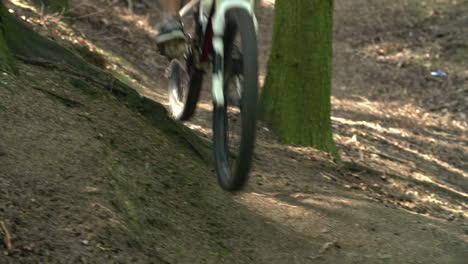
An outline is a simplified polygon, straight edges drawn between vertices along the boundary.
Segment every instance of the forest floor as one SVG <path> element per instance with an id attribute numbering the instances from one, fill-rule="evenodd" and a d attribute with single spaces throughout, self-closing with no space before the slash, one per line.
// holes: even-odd
<path id="1" fill-rule="evenodd" d="M 268 124 L 260 122 L 254 165 L 249 184 L 245 190 L 237 194 L 226 193 L 219 188 L 211 165 L 207 164 L 179 137 L 169 134 L 129 108 L 122 101 L 79 76 L 62 71 L 20 63 L 20 76 L 0 73 L 0 213 L 0 263 L 356 263 L 442 263 L 465 264 L 468 257 L 468 139 L 467 135 L 468 91 L 468 1 L 407 0 L 385 1 L 355 0 L 336 0 L 332 116 L 335 138 L 342 160 L 338 163 L 328 154 L 306 147 L 282 144 L 268 128 Z M 166 60 L 158 54 L 154 44 L 155 28 L 160 13 L 157 1 L 134 0 L 132 13 L 124 0 L 71 0 L 70 12 L 63 15 L 45 15 L 27 0 L 16 0 L 6 3 L 10 9 L 38 31 L 77 52 L 91 63 L 110 72 L 148 98 L 166 104 L 165 77 Z M 264 77 L 271 39 L 274 0 L 261 0 L 258 7 L 261 81 Z M 211 131 L 209 89 L 207 84 L 196 117 L 185 125 L 209 139 Z M 431 76 L 432 71 L 445 71 L 448 76 Z"/>

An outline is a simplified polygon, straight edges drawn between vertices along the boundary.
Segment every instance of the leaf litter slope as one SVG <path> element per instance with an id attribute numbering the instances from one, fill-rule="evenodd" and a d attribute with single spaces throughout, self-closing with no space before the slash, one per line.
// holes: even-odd
<path id="1" fill-rule="evenodd" d="M 261 252 L 280 252 L 273 255 L 290 255 L 276 242 L 286 238 L 296 248 L 304 250 L 314 245 L 296 234 L 297 239 L 286 237 L 263 217 L 259 216 L 233 200 L 232 196 L 219 190 L 212 172 L 188 146 L 172 135 L 167 135 L 112 96 L 88 84 L 88 89 L 95 89 L 92 97 L 77 88 L 69 81 L 76 77 L 32 66 L 22 65 L 20 77 L 4 75 L 1 82 L 9 88 L 2 87 L 2 137 L 1 148 L 2 156 L 1 199 L 2 217 L 12 236 L 13 249 L 4 251 L 2 258 L 8 263 L 33 263 L 40 261 L 51 263 L 103 263 L 115 261 L 127 263 L 239 263 L 267 261 L 270 256 Z M 63 102 L 77 102 L 71 105 Z"/>
<path id="2" fill-rule="evenodd" d="M 466 257 L 466 226 L 463 214 L 466 210 L 466 197 L 456 185 L 447 190 L 446 182 L 436 179 L 436 184 L 420 180 L 440 176 L 458 180 L 457 171 L 452 177 L 435 164 L 400 150 L 390 153 L 389 143 L 398 140 L 385 134 L 373 134 L 366 130 L 375 122 L 384 130 L 390 122 L 404 123 L 406 119 L 394 121 L 388 117 L 389 113 L 370 109 L 372 104 L 355 96 L 345 97 L 339 92 L 340 84 L 349 78 L 349 64 L 364 61 L 370 74 L 375 67 L 384 65 L 353 50 L 338 38 L 335 66 L 336 103 L 334 117 L 339 142 L 345 165 L 336 165 L 325 155 L 311 149 L 280 144 L 271 133 L 261 128 L 252 181 L 246 192 L 234 196 L 220 192 L 210 166 L 206 166 L 176 138 L 166 135 L 105 93 L 93 99 L 68 84 L 59 86 L 60 96 L 80 102 L 80 106 L 67 106 L 56 97 L 37 89 L 23 89 L 24 94 L 11 94 L 2 98 L 20 98 L 18 105 L 8 105 L 16 100 L 4 101 L 5 118 L 13 120 L 11 112 L 31 111 L 21 115 L 13 122 L 26 125 L 21 129 L 11 124 L 9 142 L 22 142 L 15 144 L 2 144 L 2 160 L 12 168 L 8 175 L 36 175 L 35 184 L 31 184 L 30 176 L 2 177 L 5 193 L 4 218 L 13 233 L 16 251 L 9 252 L 8 261 L 46 259 L 53 263 L 76 261 L 95 263 L 117 260 L 126 263 L 318 263 L 462 263 Z M 142 93 L 155 99 L 163 98 L 163 60 L 157 56 L 146 33 L 137 30 L 138 20 L 132 21 L 124 6 L 117 5 L 114 12 L 75 22 L 85 32 L 89 42 L 110 48 L 110 52 L 104 54 L 119 78 L 127 81 Z M 201 129 L 201 134 L 209 135 L 209 112 L 201 108 L 192 126 Z M 349 94 L 359 94 L 359 88 L 371 86 L 386 87 L 358 78 L 351 81 Z M 26 87 L 50 72 L 25 66 L 28 72 L 39 71 L 18 86 Z M 271 21 L 271 6 L 259 11 L 260 27 L 269 28 Z M 346 3 L 337 1 L 337 28 L 347 9 Z M 263 49 L 262 62 L 267 56 L 269 38 L 267 33 L 260 40 Z M 99 22 L 112 36 L 103 38 L 100 31 L 92 28 Z M 440 139 L 452 139 L 455 145 L 461 141 L 456 132 Z M 91 8 L 102 1 L 87 1 L 81 7 Z M 11 93 L 13 80 L 7 76 L 8 89 L 1 92 Z M 135 44 L 146 51 L 144 61 L 141 52 L 134 52 Z M 415 174 L 410 162 L 424 169 Z M 362 133 L 374 136 L 362 143 Z M 43 101 L 43 106 L 34 109 L 34 101 Z M 118 25 L 135 26 L 135 30 L 126 30 Z M 30 100 L 25 108 L 21 102 L 29 96 Z M 34 87 L 53 87 L 49 82 Z M 438 122 L 439 114 L 432 113 L 434 122 Z M 377 96 L 372 101 L 388 103 Z M 22 186 L 12 195 L 12 186 Z M 140 67 L 133 67 L 118 55 Z M 34 202 L 39 200 L 45 205 L 38 207 Z M 434 137 L 435 131 L 421 136 Z M 24 144 L 24 137 L 35 143 Z M 378 149 L 366 149 L 361 145 L 372 146 Z M 33 151 L 26 151 L 32 145 L 37 146 Z M 30 167 L 14 165 L 30 163 Z M 118 23 L 103 23 L 101 19 Z M 444 129 L 436 135 L 446 135 Z"/>

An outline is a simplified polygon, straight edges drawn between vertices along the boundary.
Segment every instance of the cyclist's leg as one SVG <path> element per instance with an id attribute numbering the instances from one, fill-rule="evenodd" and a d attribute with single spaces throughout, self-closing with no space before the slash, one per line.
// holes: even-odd
<path id="1" fill-rule="evenodd" d="M 177 57 L 181 53 L 184 45 L 180 44 L 186 42 L 186 36 L 178 13 L 182 3 L 182 0 L 164 0 L 162 8 L 163 8 L 163 21 L 159 27 L 159 32 L 156 38 L 156 42 L 160 49 L 162 53 L 169 57 Z"/>

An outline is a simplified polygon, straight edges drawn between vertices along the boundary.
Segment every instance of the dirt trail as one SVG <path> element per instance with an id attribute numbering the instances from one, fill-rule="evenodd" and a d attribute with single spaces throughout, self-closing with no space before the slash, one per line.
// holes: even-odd
<path id="1" fill-rule="evenodd" d="M 395 1 L 383 4 L 364 0 L 354 1 L 336 0 L 333 117 L 335 136 L 343 161 L 336 164 L 330 156 L 310 148 L 282 145 L 264 123 L 260 123 L 254 170 L 248 187 L 241 194 L 233 195 L 220 191 L 211 167 L 203 163 L 179 138 L 166 134 L 127 108 L 114 97 L 73 76 L 27 65 L 21 66 L 26 75 L 18 79 L 8 75 L 1 76 L 0 117 L 2 121 L 0 144 L 0 220 L 5 220 L 13 236 L 14 250 L 4 250 L 0 263 L 224 263 L 465 263 L 468 258 L 467 172 L 466 103 L 468 76 L 466 61 L 459 57 L 466 48 L 462 24 L 468 20 L 466 3 L 439 3 L 435 1 Z M 56 33 L 52 28 L 58 21 L 56 17 L 49 17 L 50 24 L 46 28 L 33 12 L 10 5 L 19 13 L 29 17 L 38 30 L 75 49 L 74 40 L 103 54 L 109 71 L 150 98 L 165 103 L 164 58 L 158 55 L 152 42 L 155 32 L 151 26 L 158 20 L 158 9 L 145 1 L 135 1 L 135 13 L 131 15 L 123 2 L 91 1 L 72 1 L 73 30 Z M 273 1 L 260 1 L 259 9 L 261 62 L 264 75 L 271 35 Z M 195 119 L 186 125 L 207 138 L 210 134 L 210 111 L 209 94 L 206 90 Z M 449 71 L 449 77 L 430 77 L 431 70 Z M 69 104 L 46 91 L 57 93 L 79 104 Z"/>

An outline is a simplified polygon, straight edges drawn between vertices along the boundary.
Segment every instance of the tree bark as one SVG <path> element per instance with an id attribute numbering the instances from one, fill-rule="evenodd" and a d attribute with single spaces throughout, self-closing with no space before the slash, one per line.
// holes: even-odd
<path id="1" fill-rule="evenodd" d="M 333 140 L 330 114 L 331 110 L 330 98 L 331 94 L 332 47 L 333 29 L 333 0 L 276 0 L 273 39 L 271 55 L 269 60 L 267 75 L 260 102 L 260 118 L 270 122 L 274 130 L 284 142 L 310 146 L 329 152 L 337 156 L 336 146 Z"/>

